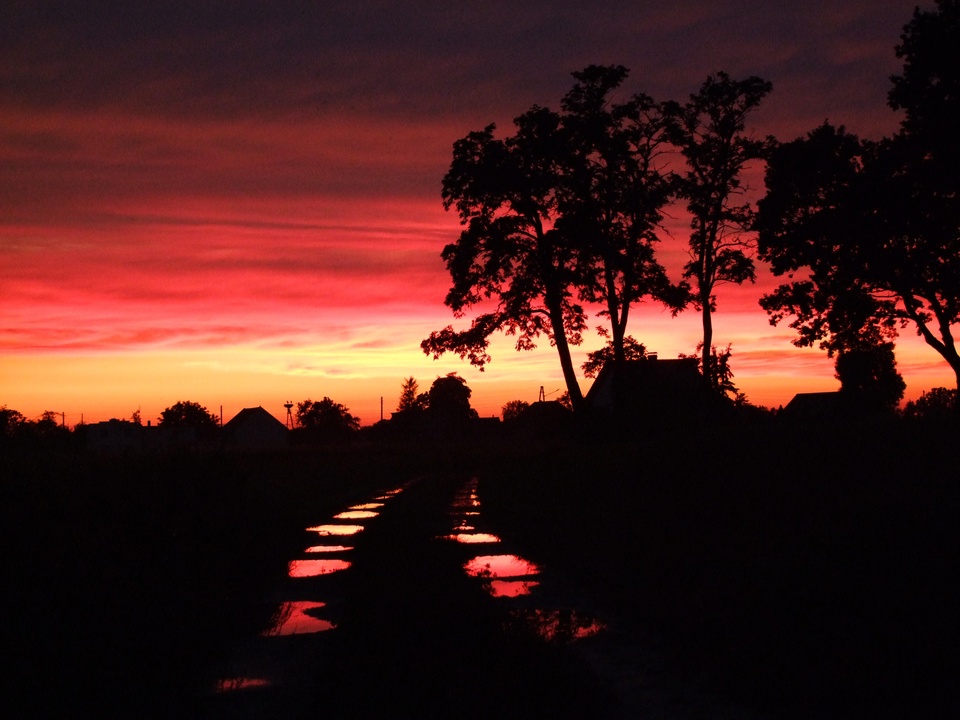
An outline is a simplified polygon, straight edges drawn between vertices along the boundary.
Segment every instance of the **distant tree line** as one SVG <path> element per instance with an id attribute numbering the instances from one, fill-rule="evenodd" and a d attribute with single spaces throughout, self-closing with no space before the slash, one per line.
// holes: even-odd
<path id="1" fill-rule="evenodd" d="M 451 351 L 481 369 L 490 361 L 489 339 L 498 330 L 516 338 L 516 350 L 531 350 L 543 335 L 557 351 L 571 405 L 578 411 L 584 403 L 570 352 L 588 329 L 587 305 L 607 322 L 596 329 L 608 346 L 590 356 L 582 371 L 590 378 L 604 362 L 618 363 L 644 356 L 644 346 L 626 333 L 631 307 L 652 300 L 675 314 L 692 305 L 702 316 L 702 334 L 697 350 L 701 374 L 717 392 L 743 402 L 730 378 L 731 345 L 718 352 L 713 326 L 717 286 L 755 281 L 755 255 L 788 281 L 759 300 L 774 325 L 788 318 L 800 345 L 820 344 L 835 359 L 842 390 L 878 407 L 894 408 L 904 393 L 891 344 L 899 328 L 910 325 L 954 370 L 960 387 L 960 360 L 951 330 L 960 319 L 960 1 L 938 0 L 935 11 L 915 11 L 895 52 L 905 63 L 888 96 L 889 106 L 906 114 L 896 136 L 868 142 L 828 123 L 789 143 L 750 135 L 746 121 L 773 88 L 758 76 L 737 80 L 722 72 L 713 73 L 686 102 L 658 102 L 641 92 L 622 99 L 618 94 L 629 73 L 622 65 L 590 66 L 572 74 L 576 82 L 555 111 L 537 105 L 515 118 L 513 134 L 498 138 L 493 123 L 456 141 L 441 193 L 445 208 L 458 211 L 463 232 L 441 252 L 453 284 L 444 300 L 458 318 L 479 308 L 466 330 L 447 326 L 422 341 L 423 352 L 436 357 Z M 680 280 L 672 283 L 656 256 L 666 213 L 678 203 L 690 217 L 687 261 Z M 742 177 L 752 162 L 766 163 L 766 194 L 754 204 Z"/>

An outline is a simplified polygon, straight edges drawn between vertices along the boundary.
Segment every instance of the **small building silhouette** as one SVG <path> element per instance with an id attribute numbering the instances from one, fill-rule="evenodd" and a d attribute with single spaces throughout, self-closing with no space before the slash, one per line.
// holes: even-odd
<path id="1" fill-rule="evenodd" d="M 85 448 L 93 452 L 110 453 L 124 453 L 142 450 L 144 442 L 144 429 L 140 424 L 127 420 L 111 419 L 111 420 L 84 425 Z"/>
<path id="2" fill-rule="evenodd" d="M 838 391 L 797 393 L 780 412 L 780 417 L 784 419 L 801 420 L 814 420 L 835 419 L 844 413 L 842 398 Z"/>
<path id="3" fill-rule="evenodd" d="M 686 358 L 659 360 L 655 354 L 642 359 L 626 361 L 619 366 L 610 361 L 604 365 L 585 398 L 587 407 L 592 413 L 611 415 L 622 421 L 657 423 L 695 416 L 703 416 L 719 407 L 723 400 L 709 385 L 699 372 L 697 358 Z"/>
<path id="4" fill-rule="evenodd" d="M 285 425 L 261 406 L 250 408 L 244 408 L 222 427 L 221 440 L 224 446 L 236 449 L 263 450 L 281 449 L 287 447 L 289 440 L 289 431 Z"/>

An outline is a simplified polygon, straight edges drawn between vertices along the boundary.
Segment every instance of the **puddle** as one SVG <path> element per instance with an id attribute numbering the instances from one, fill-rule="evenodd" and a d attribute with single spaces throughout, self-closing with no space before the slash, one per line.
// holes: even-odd
<path id="1" fill-rule="evenodd" d="M 215 693 L 227 693 L 249 689 L 266 687 L 271 684 L 269 680 L 262 678 L 253 678 L 241 677 L 239 678 L 232 678 L 222 679 L 218 681 L 215 689 Z"/>
<path id="2" fill-rule="evenodd" d="M 474 531 L 476 527 L 465 523 L 460 524 L 452 530 L 456 533 L 464 533 Z"/>
<path id="3" fill-rule="evenodd" d="M 385 501 L 391 499 L 402 492 L 403 488 L 397 488 L 386 492 L 372 499 L 375 501 Z"/>
<path id="4" fill-rule="evenodd" d="M 489 578 L 516 578 L 524 576 L 535 575 L 540 572 L 540 568 L 534 564 L 516 555 L 482 555 L 474 558 L 465 564 L 464 568 L 470 576 Z"/>
<path id="5" fill-rule="evenodd" d="M 352 506 L 347 510 L 353 511 L 376 510 L 384 507 L 384 502 L 370 502 Z"/>
<path id="6" fill-rule="evenodd" d="M 265 636 L 285 636 L 297 634 L 309 634 L 335 629 L 334 623 L 309 615 L 308 611 L 314 610 L 324 607 L 326 603 L 318 602 L 295 601 L 282 603 L 273 618 L 273 626 L 261 634 Z"/>
<path id="7" fill-rule="evenodd" d="M 379 513 L 371 510 L 350 510 L 333 515 L 333 519 L 340 520 L 353 520 L 368 519 L 376 517 L 380 514 Z"/>
<path id="8" fill-rule="evenodd" d="M 541 638 L 549 642 L 565 644 L 593 636 L 605 630 L 608 626 L 597 619 L 571 609 L 561 610 L 529 609 L 527 610 L 514 610 L 511 614 L 527 623 Z"/>
<path id="9" fill-rule="evenodd" d="M 349 561 L 337 559 L 309 559 L 305 560 L 293 560 L 288 563 L 288 573 L 289 577 L 294 578 L 313 577 L 332 573 L 347 569 L 352 565 Z"/>
<path id="10" fill-rule="evenodd" d="M 306 548 L 304 552 L 307 553 L 328 553 L 352 551 L 354 548 L 351 546 L 337 545 L 317 545 Z"/>
<path id="11" fill-rule="evenodd" d="M 469 544 L 496 543 L 502 542 L 500 538 L 494 534 L 469 532 L 455 532 L 457 533 L 445 537 L 458 543 Z M 456 527 L 454 531 L 470 531 L 475 528 L 469 527 Z"/>
<path id="12" fill-rule="evenodd" d="M 531 590 L 540 583 L 532 580 L 502 580 L 496 579 L 484 583 L 487 590 L 494 597 L 505 597 L 509 598 L 523 596 L 531 594 Z"/>
<path id="13" fill-rule="evenodd" d="M 321 525 L 305 528 L 309 532 L 315 532 L 322 536 L 344 536 L 356 534 L 364 530 L 363 525 L 335 524 L 323 524 Z"/>

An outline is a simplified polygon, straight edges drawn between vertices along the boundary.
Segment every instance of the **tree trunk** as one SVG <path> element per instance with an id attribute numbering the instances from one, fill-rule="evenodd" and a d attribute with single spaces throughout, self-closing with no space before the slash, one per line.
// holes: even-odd
<path id="1" fill-rule="evenodd" d="M 570 347 L 565 332 L 562 309 L 548 297 L 547 300 L 549 316 L 554 337 L 554 343 L 557 349 L 565 382 L 572 406 L 575 413 L 582 411 L 584 404 L 584 398 L 577 379 L 571 355 Z"/>
<path id="2" fill-rule="evenodd" d="M 580 413 L 583 409 L 585 404 L 583 395 L 578 382 L 572 360 L 570 349 L 565 336 L 561 333 L 556 339 L 556 345 L 560 358 L 561 365 L 568 393 L 575 413 Z"/>
<path id="3" fill-rule="evenodd" d="M 703 340 L 701 360 L 702 366 L 702 374 L 712 388 L 715 386 L 715 380 L 713 376 L 711 350 L 713 342 L 712 312 L 708 296 L 705 300 L 701 297 L 702 313 Z"/>
<path id="4" fill-rule="evenodd" d="M 960 358 L 950 362 L 951 366 L 955 373 L 955 392 L 953 404 L 955 419 L 960 420 Z"/>

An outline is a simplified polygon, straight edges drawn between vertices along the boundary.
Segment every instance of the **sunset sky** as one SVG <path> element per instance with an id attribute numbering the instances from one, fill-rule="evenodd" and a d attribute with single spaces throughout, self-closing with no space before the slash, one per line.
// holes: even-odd
<path id="1" fill-rule="evenodd" d="M 541 384 L 548 394 L 564 386 L 556 353 L 545 339 L 536 352 L 516 353 L 507 338 L 495 341 L 492 363 L 483 374 L 451 355 L 434 362 L 419 349 L 421 339 L 455 320 L 442 301 L 450 283 L 439 252 L 458 235 L 457 216 L 442 209 L 439 190 L 456 139 L 491 122 L 510 133 L 511 119 L 534 104 L 557 108 L 576 71 L 590 64 L 623 64 L 632 70 L 624 89 L 682 101 L 710 74 L 723 69 L 735 78 L 758 74 L 775 85 L 751 129 L 788 141 L 828 119 L 868 138 L 892 133 L 900 118 L 885 105 L 890 76 L 901 69 L 893 51 L 916 3 L 911 0 L 811 0 L 777 3 L 761 0 L 482 2 L 45 2 L 6 0 L 0 8 L 0 402 L 33 419 L 46 410 L 65 413 L 67 425 L 128 416 L 139 407 L 146 422 L 180 399 L 198 402 L 229 419 L 243 407 L 261 405 L 283 420 L 283 402 L 330 396 L 369 424 L 395 409 L 403 377 L 414 375 L 425 391 L 437 376 L 459 371 L 473 390 L 473 405 L 483 416 L 496 415 L 508 399 L 536 400 Z M 735 381 L 755 404 L 785 404 L 796 391 L 836 389 L 831 360 L 820 350 L 794 348 L 789 327 L 771 327 L 756 300 L 776 283 L 762 270 L 756 286 L 721 289 L 714 325 L 717 345 L 732 343 Z M 628 332 L 665 358 L 694 350 L 700 320 L 692 309 L 676 319 L 652 304 L 633 314 Z M 947 364 L 907 328 L 898 342 L 897 357 L 911 399 L 930 387 L 954 384 Z M 675 221 L 659 252 L 674 281 L 684 261 L 685 224 Z M 575 357 L 577 364 L 602 341 L 591 335 Z"/>

